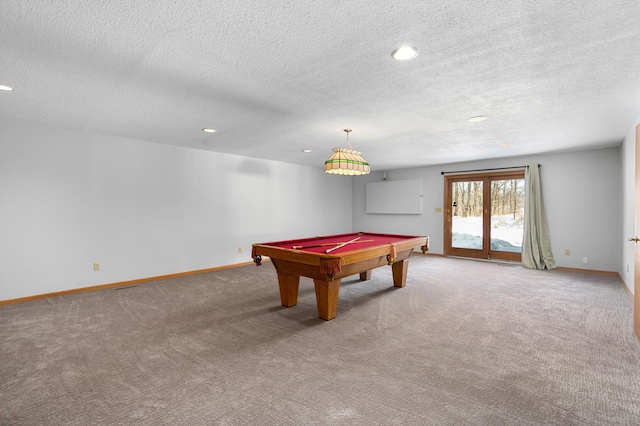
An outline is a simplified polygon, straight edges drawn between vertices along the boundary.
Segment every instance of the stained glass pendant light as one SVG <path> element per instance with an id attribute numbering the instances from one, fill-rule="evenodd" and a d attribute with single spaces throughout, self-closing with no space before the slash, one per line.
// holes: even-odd
<path id="1" fill-rule="evenodd" d="M 325 163 L 325 173 L 344 175 L 365 175 L 370 173 L 370 168 L 368 163 L 360 156 L 360 152 L 353 150 L 349 142 L 349 133 L 353 130 L 348 128 L 343 130 L 347 133 L 347 140 L 346 144 L 349 148 L 333 148 L 334 153 Z"/>

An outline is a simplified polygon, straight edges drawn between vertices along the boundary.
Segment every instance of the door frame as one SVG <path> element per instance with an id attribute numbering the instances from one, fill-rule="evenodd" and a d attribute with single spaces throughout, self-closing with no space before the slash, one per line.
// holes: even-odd
<path id="1" fill-rule="evenodd" d="M 636 126 L 635 155 L 635 188 L 634 192 L 635 196 L 634 228 L 634 237 L 637 237 L 640 233 L 640 124 Z M 636 241 L 634 245 L 634 331 L 637 337 L 640 338 L 640 247 L 638 242 Z"/>
<path id="2" fill-rule="evenodd" d="M 490 171 L 478 173 L 469 173 L 444 175 L 444 221 L 443 225 L 444 231 L 444 255 L 486 259 L 496 259 L 514 261 L 521 261 L 521 253 L 516 253 L 501 251 L 494 251 L 490 249 L 491 211 L 491 181 L 499 180 L 520 179 L 524 179 L 524 169 L 514 169 L 505 171 Z M 452 247 L 452 222 L 453 214 L 452 207 L 453 197 L 451 189 L 452 182 L 464 182 L 466 181 L 483 181 L 483 246 L 481 250 L 473 249 L 458 248 Z M 484 237 L 489 235 L 489 239 Z"/>

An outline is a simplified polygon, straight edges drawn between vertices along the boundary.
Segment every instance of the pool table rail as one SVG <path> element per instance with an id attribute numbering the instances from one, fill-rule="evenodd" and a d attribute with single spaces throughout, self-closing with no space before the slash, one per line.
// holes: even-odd
<path id="1" fill-rule="evenodd" d="M 346 247 L 344 251 L 338 250 L 329 254 L 305 251 L 304 249 L 292 249 L 266 244 L 252 244 L 252 257 L 257 266 L 261 265 L 262 256 L 266 256 L 272 259 L 276 258 L 281 260 L 319 267 L 321 272 L 330 276 L 334 276 L 342 272 L 343 266 L 364 261 L 371 258 L 386 257 L 388 266 L 395 263 L 399 253 L 420 247 L 425 254 L 428 249 L 428 237 L 417 237 L 407 240 L 380 244 L 372 247 L 358 248 L 354 245 Z M 385 264 L 377 261 L 375 267 Z M 410 251 L 407 256 L 402 258 L 409 257 Z"/>

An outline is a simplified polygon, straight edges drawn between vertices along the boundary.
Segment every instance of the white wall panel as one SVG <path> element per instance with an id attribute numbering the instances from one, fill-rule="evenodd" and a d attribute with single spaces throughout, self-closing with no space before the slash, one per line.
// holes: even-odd
<path id="1" fill-rule="evenodd" d="M 422 184 L 421 180 L 401 180 L 397 181 L 367 182 L 366 186 L 366 193 L 365 200 L 367 213 L 386 214 L 421 214 L 422 210 Z"/>
<path id="2" fill-rule="evenodd" d="M 21 125 L 0 121 L 0 301 L 53 292 L 240 263 L 250 261 L 251 243 L 352 231 L 351 178 L 326 175 L 321 167 L 313 168 L 101 135 L 44 127 Z M 100 262 L 101 271 L 93 271 L 93 262 Z"/>

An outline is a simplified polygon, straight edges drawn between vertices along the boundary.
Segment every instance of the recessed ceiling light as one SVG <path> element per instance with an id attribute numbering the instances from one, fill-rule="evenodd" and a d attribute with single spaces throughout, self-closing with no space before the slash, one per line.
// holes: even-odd
<path id="1" fill-rule="evenodd" d="M 511 146 L 511 143 L 505 142 L 506 143 L 502 143 L 499 145 L 503 147 L 507 147 Z"/>
<path id="2" fill-rule="evenodd" d="M 0 90 L 7 91 L 12 91 L 15 90 L 11 87 L 4 85 L 0 84 Z"/>
<path id="3" fill-rule="evenodd" d="M 201 130 L 208 133 L 212 133 L 216 132 L 216 130 L 211 128 L 204 128 Z"/>
<path id="4" fill-rule="evenodd" d="M 393 51 L 391 55 L 394 59 L 402 61 L 409 60 L 415 58 L 418 54 L 418 49 L 412 46 L 405 45 L 400 47 Z"/>
<path id="5" fill-rule="evenodd" d="M 476 116 L 469 119 L 470 122 L 480 122 L 485 120 L 488 118 L 485 116 Z"/>
<path id="6" fill-rule="evenodd" d="M 309 153 L 313 151 L 310 149 L 303 149 L 302 152 L 305 153 Z"/>

